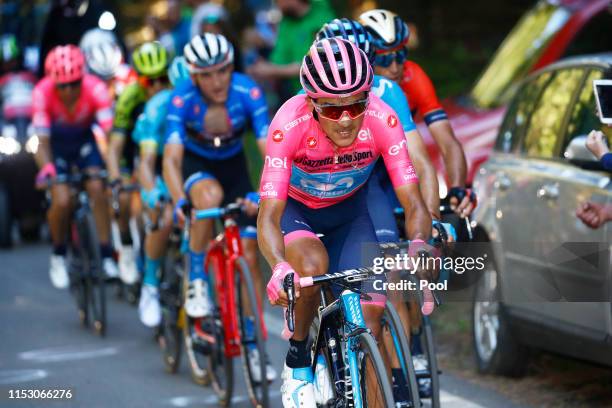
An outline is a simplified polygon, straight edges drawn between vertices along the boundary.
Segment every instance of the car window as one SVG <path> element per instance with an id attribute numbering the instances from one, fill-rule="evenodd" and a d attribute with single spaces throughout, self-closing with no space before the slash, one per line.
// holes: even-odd
<path id="1" fill-rule="evenodd" d="M 495 147 L 499 152 L 509 153 L 516 147 L 517 143 L 522 137 L 527 129 L 528 119 L 535 105 L 538 100 L 542 90 L 553 76 L 552 72 L 545 72 L 530 80 L 522 86 L 517 94 L 512 100 L 503 121 Z"/>
<path id="2" fill-rule="evenodd" d="M 528 121 L 527 127 L 521 148 L 522 152 L 531 157 L 548 158 L 554 157 L 563 133 L 564 121 L 573 96 L 582 82 L 585 72 L 581 67 L 556 71 L 539 98 Z"/>
<path id="3" fill-rule="evenodd" d="M 585 23 L 564 52 L 563 57 L 569 56 L 591 54 L 595 53 L 608 52 L 612 49 L 612 14 L 611 9 L 605 9 Z"/>
<path id="4" fill-rule="evenodd" d="M 592 81 L 603 77 L 603 72 L 598 69 L 594 69 L 588 75 L 582 87 L 582 89 L 572 109 L 568 126 L 566 137 L 561 150 L 562 153 L 569 143 L 575 136 L 586 135 L 593 130 L 602 130 L 608 137 L 608 141 L 612 143 L 612 132 L 608 126 L 602 124 L 599 120 L 597 113 L 595 98 L 593 90 Z"/>

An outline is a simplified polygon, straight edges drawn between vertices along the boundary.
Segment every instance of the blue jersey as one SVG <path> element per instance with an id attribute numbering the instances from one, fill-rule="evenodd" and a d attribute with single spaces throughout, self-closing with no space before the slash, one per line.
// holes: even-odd
<path id="1" fill-rule="evenodd" d="M 266 138 L 269 122 L 268 108 L 263 93 L 254 81 L 244 74 L 233 73 L 225 105 L 230 123 L 230 131 L 226 134 L 211 134 L 207 131 L 204 121 L 207 109 L 207 105 L 198 87 L 189 81 L 180 82 L 172 94 L 167 116 L 166 143 L 185 145 L 185 149 L 194 154 L 209 160 L 224 160 L 237 154 L 243 149 L 243 136 L 249 123 L 253 129 L 257 139 Z"/>
<path id="2" fill-rule="evenodd" d="M 132 138 L 135 143 L 141 147 L 147 147 L 151 149 L 156 149 L 160 155 L 163 150 L 166 128 L 166 119 L 168 107 L 172 94 L 172 90 L 166 89 L 154 95 L 146 104 L 143 111 L 138 117 L 132 134 Z"/>
<path id="3" fill-rule="evenodd" d="M 416 129 L 416 126 L 413 120 L 409 105 L 405 95 L 401 87 L 397 83 L 379 75 L 375 75 L 371 92 L 380 98 L 396 112 L 402 125 L 404 132 L 408 132 Z"/>

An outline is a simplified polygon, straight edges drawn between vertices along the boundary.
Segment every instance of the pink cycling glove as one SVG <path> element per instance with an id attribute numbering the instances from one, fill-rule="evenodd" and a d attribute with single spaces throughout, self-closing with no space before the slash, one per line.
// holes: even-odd
<path id="1" fill-rule="evenodd" d="M 37 184 L 41 184 L 45 182 L 47 178 L 53 178 L 57 176 L 56 168 L 55 168 L 54 164 L 49 162 L 50 163 L 45 164 L 39 171 L 36 177 L 36 182 Z"/>
<path id="2" fill-rule="evenodd" d="M 288 274 L 292 273 L 296 273 L 288 262 L 280 262 L 274 266 L 272 272 L 272 276 L 267 285 L 266 289 L 269 300 L 273 304 L 277 302 L 279 298 L 279 292 L 283 287 L 283 283 L 284 279 Z"/>

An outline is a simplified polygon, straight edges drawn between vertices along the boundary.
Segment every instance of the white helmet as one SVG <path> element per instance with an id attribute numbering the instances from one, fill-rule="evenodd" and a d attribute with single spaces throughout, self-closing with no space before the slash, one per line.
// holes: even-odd
<path id="1" fill-rule="evenodd" d="M 92 46 L 84 50 L 85 58 L 87 66 L 90 72 L 105 80 L 113 78 L 116 74 L 123 61 L 123 57 L 121 49 L 117 44 L 107 43 L 100 43 L 100 44 Z"/>
<path id="2" fill-rule="evenodd" d="M 405 45 L 409 37 L 409 30 L 407 25 L 403 22 L 399 16 L 394 13 L 387 10 L 379 9 L 374 9 L 361 14 L 359 18 L 360 22 L 367 28 L 371 35 L 375 48 L 386 51 L 396 49 Z"/>
<path id="3" fill-rule="evenodd" d="M 225 65 L 233 62 L 234 51 L 232 45 L 223 35 L 208 33 L 204 33 L 193 37 L 189 43 L 184 46 L 184 56 L 190 66 L 190 71 L 193 72 L 219 65 Z"/>
<path id="4" fill-rule="evenodd" d="M 83 34 L 80 41 L 79 46 L 85 53 L 88 48 L 102 44 L 119 44 L 115 35 L 112 31 L 104 30 L 99 28 L 95 28 L 89 30 Z"/>

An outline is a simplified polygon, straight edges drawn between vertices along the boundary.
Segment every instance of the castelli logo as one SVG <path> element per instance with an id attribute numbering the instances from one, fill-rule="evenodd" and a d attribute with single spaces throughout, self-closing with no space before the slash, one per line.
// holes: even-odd
<path id="1" fill-rule="evenodd" d="M 173 105 L 179 108 L 183 107 L 184 103 L 183 99 L 179 96 L 177 94 L 172 100 Z"/>
<path id="2" fill-rule="evenodd" d="M 275 130 L 272 134 L 272 137 L 273 141 L 278 143 L 282 141 L 284 138 L 283 132 L 279 130 Z"/>
<path id="3" fill-rule="evenodd" d="M 389 127 L 393 128 L 397 125 L 398 121 L 397 117 L 394 115 L 390 115 L 388 118 L 387 122 Z"/>
<path id="4" fill-rule="evenodd" d="M 250 93 L 250 95 L 251 99 L 255 100 L 259 98 L 261 96 L 261 92 L 258 87 L 257 89 L 256 87 L 254 88 L 252 88 L 249 93 Z"/>
<path id="5" fill-rule="evenodd" d="M 311 148 L 312 148 L 316 147 L 317 143 L 317 141 L 316 137 L 312 136 L 311 136 L 309 137 L 308 137 L 306 142 L 308 147 Z"/>

